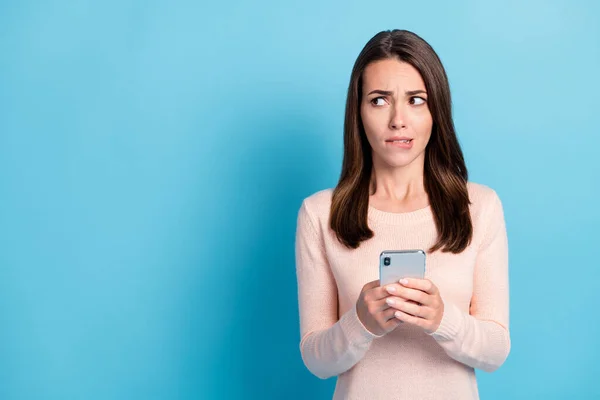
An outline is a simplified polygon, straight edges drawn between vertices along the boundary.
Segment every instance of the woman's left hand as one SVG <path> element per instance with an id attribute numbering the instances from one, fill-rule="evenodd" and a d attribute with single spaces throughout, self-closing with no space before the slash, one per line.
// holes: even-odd
<path id="1" fill-rule="evenodd" d="M 395 315 L 397 319 L 423 328 L 428 333 L 432 333 L 437 330 L 442 320 L 444 309 L 444 304 L 441 298 L 438 288 L 429 279 L 406 278 L 399 281 L 400 284 L 388 284 L 385 288 L 390 295 L 386 299 L 387 304 L 391 307 L 397 309 Z"/>

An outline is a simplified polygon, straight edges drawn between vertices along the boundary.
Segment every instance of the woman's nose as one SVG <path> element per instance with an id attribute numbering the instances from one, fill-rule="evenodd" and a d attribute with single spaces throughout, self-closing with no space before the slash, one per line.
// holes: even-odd
<path id="1" fill-rule="evenodd" d="M 405 118 L 403 112 L 403 110 L 400 110 L 397 106 L 392 112 L 392 114 L 390 118 L 390 129 L 399 129 L 405 126 Z"/>

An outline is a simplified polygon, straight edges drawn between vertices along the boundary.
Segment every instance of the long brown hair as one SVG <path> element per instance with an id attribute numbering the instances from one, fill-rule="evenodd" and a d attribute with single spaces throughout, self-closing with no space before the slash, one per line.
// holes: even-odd
<path id="1" fill-rule="evenodd" d="M 404 30 L 390 30 L 377 33 L 361 51 L 353 67 L 347 97 L 344 126 L 344 153 L 342 169 L 339 181 L 333 192 L 329 224 L 339 241 L 349 248 L 358 248 L 361 241 L 371 239 L 375 235 L 368 225 L 369 192 L 371 185 L 372 167 L 372 150 L 365 134 L 360 113 L 360 106 L 362 99 L 362 75 L 367 65 L 375 61 L 392 58 L 411 64 L 422 76 L 428 95 L 428 103 L 433 122 L 431 136 L 425 150 L 424 186 L 428 195 L 438 233 L 438 239 L 429 252 L 440 249 L 444 252 L 460 253 L 471 243 L 473 230 L 469 208 L 470 202 L 467 187 L 468 175 L 462 151 L 456 135 L 452 118 L 450 88 L 445 70 L 438 56 L 429 44 L 415 33 Z"/>

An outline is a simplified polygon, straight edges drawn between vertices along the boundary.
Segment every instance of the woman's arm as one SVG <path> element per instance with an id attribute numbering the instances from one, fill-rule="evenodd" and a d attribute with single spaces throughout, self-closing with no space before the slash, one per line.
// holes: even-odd
<path id="1" fill-rule="evenodd" d="M 444 312 L 442 320 L 437 330 L 430 334 L 444 349 L 450 357 L 469 366 L 491 372 L 500 367 L 508 356 L 511 345 L 509 331 L 509 292 L 508 269 L 508 243 L 502 204 L 497 194 L 493 191 L 486 219 L 486 232 L 478 251 L 475 268 L 473 294 L 471 301 L 469 315 L 462 311 L 454 304 L 444 301 Z"/>
<path id="2" fill-rule="evenodd" d="M 380 337 L 370 332 L 358 319 L 355 305 L 338 319 L 338 295 L 336 283 L 325 254 L 322 238 L 315 226 L 304 201 L 298 213 L 295 250 L 300 322 L 300 349 L 303 362 L 311 373 L 322 379 L 338 375 L 350 369 L 363 358 L 374 338 Z"/>

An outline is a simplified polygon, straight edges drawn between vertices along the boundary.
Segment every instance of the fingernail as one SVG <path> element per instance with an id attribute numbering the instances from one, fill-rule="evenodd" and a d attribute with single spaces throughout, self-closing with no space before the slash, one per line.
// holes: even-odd
<path id="1" fill-rule="evenodd" d="M 387 286 L 389 287 L 386 287 L 386 289 L 388 292 L 395 293 L 396 291 L 395 287 L 391 286 Z"/>
<path id="2" fill-rule="evenodd" d="M 393 299 L 389 298 L 387 299 L 386 300 L 387 304 L 390 305 L 394 304 L 395 302 Z"/>
<path id="3" fill-rule="evenodd" d="M 408 280 L 403 278 L 404 279 L 400 279 L 399 282 L 402 284 L 407 284 L 408 282 Z"/>

